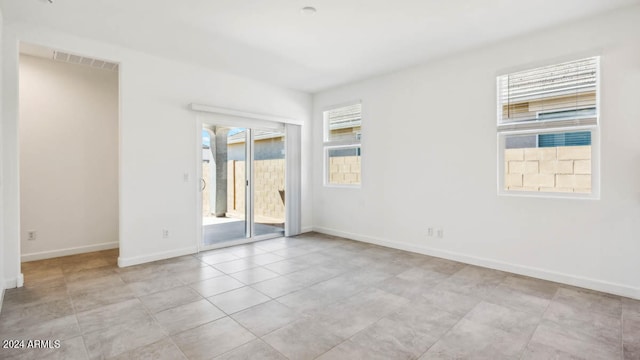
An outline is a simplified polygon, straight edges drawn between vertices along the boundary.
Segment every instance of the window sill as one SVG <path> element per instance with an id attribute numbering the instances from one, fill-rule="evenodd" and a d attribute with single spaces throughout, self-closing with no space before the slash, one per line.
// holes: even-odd
<path id="1" fill-rule="evenodd" d="M 498 196 L 503 197 L 510 197 L 531 198 L 554 199 L 586 200 L 600 200 L 600 195 L 595 193 L 588 194 L 576 193 L 566 193 L 544 192 L 520 191 L 509 191 L 502 190 L 498 192 Z"/>
<path id="2" fill-rule="evenodd" d="M 336 188 L 355 189 L 359 189 L 361 188 L 361 184 L 354 185 L 338 184 L 324 184 L 324 187 L 327 188 Z"/>

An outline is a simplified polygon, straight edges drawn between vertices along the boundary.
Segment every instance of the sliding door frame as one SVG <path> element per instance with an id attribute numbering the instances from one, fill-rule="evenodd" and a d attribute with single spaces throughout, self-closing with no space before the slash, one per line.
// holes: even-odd
<path id="1" fill-rule="evenodd" d="M 299 121 L 267 115 L 249 113 L 203 105 L 192 104 L 191 109 L 198 112 L 196 119 L 196 140 L 196 176 L 197 182 L 196 193 L 196 200 L 199 211 L 196 217 L 196 237 L 198 252 L 231 246 L 251 243 L 283 236 L 277 233 L 255 236 L 255 217 L 254 210 L 255 180 L 254 161 L 255 157 L 254 150 L 254 141 L 255 137 L 254 130 L 269 129 L 282 131 L 285 137 L 285 174 L 294 171 L 301 172 L 299 166 L 295 169 L 290 167 L 288 159 L 289 155 L 287 125 L 303 125 Z M 236 240 L 205 246 L 203 242 L 202 189 L 200 185 L 202 177 L 202 130 L 204 124 L 219 125 L 234 127 L 243 127 L 247 129 L 247 136 L 245 144 L 246 155 L 245 170 L 245 234 L 250 236 Z M 288 234 L 288 224 L 292 219 L 291 212 L 288 208 L 289 204 L 285 204 L 285 236 L 297 234 Z M 285 194 L 290 188 L 290 177 L 285 175 Z M 299 222 L 299 213 L 293 221 Z M 295 210 L 299 211 L 299 206 L 294 206 Z"/>

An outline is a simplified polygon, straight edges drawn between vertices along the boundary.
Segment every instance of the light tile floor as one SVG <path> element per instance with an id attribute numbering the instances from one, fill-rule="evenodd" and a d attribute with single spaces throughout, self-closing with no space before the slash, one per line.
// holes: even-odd
<path id="1" fill-rule="evenodd" d="M 0 318 L 0 339 L 61 340 L 61 348 L 45 350 L 0 350 L 3 359 L 329 359 L 640 359 L 640 301 L 615 296 L 426 256 L 313 233 L 291 238 L 280 238 L 125 268 L 116 267 L 117 250 L 72 256 L 23 264 L 25 288 L 7 290 Z"/>

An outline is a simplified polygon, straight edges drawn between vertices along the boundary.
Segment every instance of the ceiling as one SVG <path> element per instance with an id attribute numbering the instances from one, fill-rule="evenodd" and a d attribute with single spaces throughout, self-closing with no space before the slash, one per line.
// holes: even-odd
<path id="1" fill-rule="evenodd" d="M 174 59 L 197 63 L 211 68 L 261 80 L 292 89 L 313 92 L 414 65 L 450 54 L 626 6 L 640 4 L 640 0 L 366 0 L 192 0 L 185 1 L 141 0 L 54 0 L 52 5 L 45 0 L 0 0 L 5 22 L 23 21 Z M 319 11 L 314 15 L 304 15 L 299 10 L 305 6 L 314 6 Z"/>

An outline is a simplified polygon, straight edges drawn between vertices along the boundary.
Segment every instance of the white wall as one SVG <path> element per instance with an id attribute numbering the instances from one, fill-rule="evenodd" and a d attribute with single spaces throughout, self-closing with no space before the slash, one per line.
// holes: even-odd
<path id="1" fill-rule="evenodd" d="M 314 98 L 314 225 L 317 230 L 396 247 L 640 298 L 640 152 L 640 108 L 637 103 L 640 92 L 640 6 L 511 40 L 497 45 L 471 51 L 396 73 L 319 93 Z M 601 54 L 602 187 L 600 200 L 584 200 L 497 196 L 496 76 L 509 70 Z M 322 184 L 322 110 L 329 106 L 361 98 L 363 106 L 363 177 L 361 189 L 325 188 Z M 429 225 L 444 228 L 444 239 L 426 237 L 426 229 Z"/>
<path id="2" fill-rule="evenodd" d="M 0 230 L 0 304 L 0 310 L 1 312 L 5 286 L 5 277 L 4 266 L 5 262 L 4 257 L 4 240 L 3 231 Z M 3 148 L 0 144 L 0 229 L 4 229 L 4 209 L 2 205 L 4 202 L 3 196 L 4 188 L 3 166 L 4 162 L 3 157 Z M 2 36 L 4 28 L 2 11 L 0 8 L 0 69 L 2 69 L 2 56 L 3 52 L 2 45 L 3 40 Z M 0 86 L 0 139 L 3 139 L 3 123 L 2 100 L 3 102 L 2 93 L 2 86 Z M 0 71 L 0 84 L 3 83 L 2 71 Z"/>
<path id="3" fill-rule="evenodd" d="M 19 143 L 20 147 L 21 234 L 21 256 L 23 261 L 35 260 L 118 247 L 118 72 L 94 68 L 89 66 L 65 63 L 21 54 L 19 71 L 20 111 Z M 37 240 L 28 241 L 28 231 L 37 231 Z"/>
<path id="4" fill-rule="evenodd" d="M 119 213 L 120 263 L 125 265 L 195 252 L 197 210 L 196 195 L 198 184 L 196 173 L 196 114 L 187 108 L 192 102 L 298 119 L 308 124 L 312 98 L 307 94 L 276 87 L 244 78 L 188 64 L 177 62 L 47 29 L 13 23 L 5 18 L 4 49 L 4 131 L 3 137 L 5 177 L 5 266 L 7 278 L 19 280 L 19 203 L 16 194 L 18 190 L 17 137 L 17 39 L 28 42 L 83 55 L 120 62 L 120 188 Z M 311 208 L 308 181 L 310 148 L 303 148 L 303 227 L 311 227 Z M 309 144 L 310 128 L 303 133 L 303 144 Z M 170 238 L 162 239 L 162 228 L 170 229 Z M 183 181 L 184 172 L 190 175 L 188 183 Z"/>

